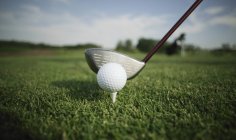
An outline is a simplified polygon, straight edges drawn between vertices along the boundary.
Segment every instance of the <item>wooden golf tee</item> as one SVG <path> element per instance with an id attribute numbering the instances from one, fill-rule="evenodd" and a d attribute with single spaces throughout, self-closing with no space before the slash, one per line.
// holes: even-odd
<path id="1" fill-rule="evenodd" d="M 111 98 L 112 98 L 112 102 L 115 103 L 116 99 L 117 92 L 114 92 L 110 94 Z"/>

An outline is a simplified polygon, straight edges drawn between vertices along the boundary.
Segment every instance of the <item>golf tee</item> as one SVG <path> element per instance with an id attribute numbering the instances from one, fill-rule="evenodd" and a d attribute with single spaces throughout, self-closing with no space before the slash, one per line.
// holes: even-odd
<path id="1" fill-rule="evenodd" d="M 115 103 L 116 99 L 117 92 L 112 92 L 114 93 L 110 93 L 112 94 L 110 95 L 112 99 L 112 102 Z"/>

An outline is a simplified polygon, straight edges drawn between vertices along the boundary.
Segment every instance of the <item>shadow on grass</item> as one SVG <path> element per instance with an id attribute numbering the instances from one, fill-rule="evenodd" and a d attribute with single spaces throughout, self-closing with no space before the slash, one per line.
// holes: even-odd
<path id="1" fill-rule="evenodd" d="M 88 81 L 70 80 L 65 80 L 61 81 L 56 81 L 52 82 L 52 85 L 61 88 L 65 88 L 69 90 L 69 91 L 68 95 L 72 98 L 74 98 L 78 100 L 85 100 L 92 101 L 101 99 L 102 95 L 101 91 L 95 81 Z"/>
<path id="2" fill-rule="evenodd" d="M 0 139 L 3 140 L 29 140 L 34 138 L 26 131 L 21 128 L 22 127 L 22 123 L 19 119 L 15 114 L 10 113 L 0 110 Z"/>
<path id="3" fill-rule="evenodd" d="M 59 63 L 77 63 L 82 61 L 85 62 L 86 61 L 85 58 L 65 58 L 61 57 L 63 58 L 54 57 L 52 58 L 44 58 L 44 61 L 49 61 Z"/>

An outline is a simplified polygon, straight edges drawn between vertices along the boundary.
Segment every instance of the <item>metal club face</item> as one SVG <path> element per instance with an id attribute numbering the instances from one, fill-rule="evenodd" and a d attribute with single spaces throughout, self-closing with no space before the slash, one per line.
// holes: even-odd
<path id="1" fill-rule="evenodd" d="M 103 66 L 104 64 L 112 62 L 120 64 L 124 67 L 125 70 L 127 75 L 127 79 L 131 79 L 133 78 L 144 68 L 145 64 L 145 63 L 134 59 L 127 56 L 113 51 L 100 49 L 96 48 L 92 48 L 90 49 L 86 49 L 85 52 L 85 56 L 88 64 L 91 69 L 96 73 L 98 72 L 99 68 Z"/>

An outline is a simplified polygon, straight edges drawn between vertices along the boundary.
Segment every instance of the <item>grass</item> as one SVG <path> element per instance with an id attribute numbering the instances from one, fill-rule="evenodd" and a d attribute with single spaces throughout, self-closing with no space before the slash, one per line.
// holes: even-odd
<path id="1" fill-rule="evenodd" d="M 178 56 L 169 57 L 161 55 L 154 56 L 139 76 L 132 80 L 128 81 L 124 89 L 119 92 L 116 103 L 112 104 L 109 94 L 101 90 L 96 83 L 96 76 L 88 67 L 84 58 L 83 51 L 66 51 L 52 54 L 54 55 L 24 56 L 10 56 L 0 57 L 0 139 L 112 139 L 215 139 L 235 139 L 236 133 L 236 57 L 232 55 L 215 56 L 210 54 L 203 54 L 188 56 L 183 58 Z M 140 59 L 145 55 L 137 53 L 135 54 L 128 54 Z"/>

